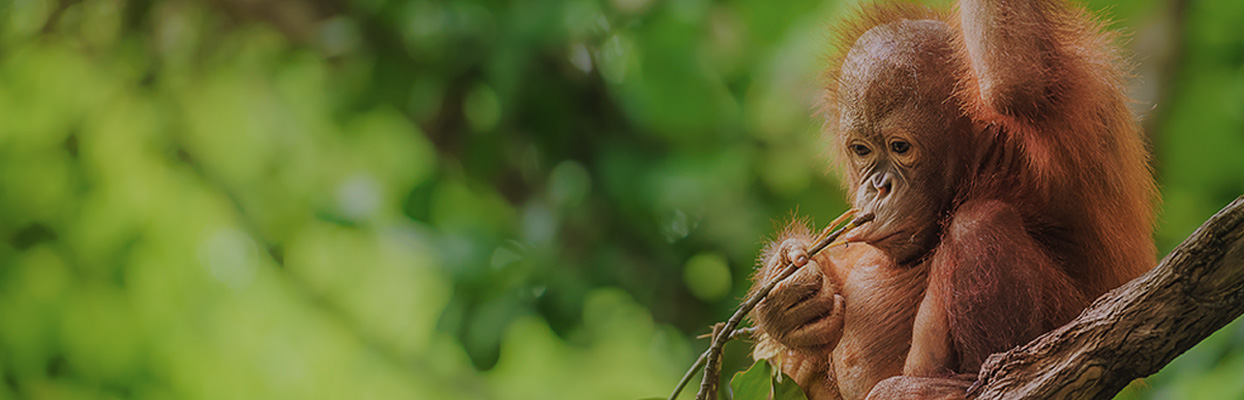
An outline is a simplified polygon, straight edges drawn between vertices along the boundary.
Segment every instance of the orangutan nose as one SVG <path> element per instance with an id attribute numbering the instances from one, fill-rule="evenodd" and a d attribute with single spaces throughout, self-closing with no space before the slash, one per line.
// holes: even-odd
<path id="1" fill-rule="evenodd" d="M 870 183 L 877 192 L 877 197 L 882 198 L 888 195 L 892 190 L 892 186 L 893 178 L 891 173 L 887 172 L 875 175 L 870 179 Z"/>

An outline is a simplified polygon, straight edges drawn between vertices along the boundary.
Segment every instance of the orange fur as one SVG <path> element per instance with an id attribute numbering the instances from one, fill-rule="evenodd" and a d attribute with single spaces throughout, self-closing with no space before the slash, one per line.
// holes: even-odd
<path id="1" fill-rule="evenodd" d="M 1128 67 L 1114 45 L 1118 38 L 1087 12 L 1055 0 L 1003 2 L 960 0 L 960 8 L 950 13 L 908 3 L 863 5 L 857 15 L 834 30 L 835 47 L 822 78 L 824 90 L 819 107 L 839 177 L 858 207 L 881 207 L 880 193 L 856 197 L 879 177 L 876 165 L 853 161 L 848 145 L 886 137 L 892 128 L 934 151 L 938 164 L 900 170 L 920 193 L 950 192 L 893 201 L 916 204 L 894 218 L 937 231 L 927 247 L 884 250 L 899 261 L 874 258 L 878 250 L 866 245 L 832 251 L 814 260 L 832 284 L 818 290 L 808 285 L 786 298 L 823 300 L 827 295 L 847 298 L 843 316 L 824 308 L 825 318 L 843 318 L 836 347 L 799 347 L 800 341 L 778 344 L 763 323 L 767 348 L 789 348 L 806 376 L 810 365 L 820 367 L 826 377 L 800 380 L 817 388 L 812 398 L 860 398 L 872 391 L 871 397 L 961 398 L 962 383 L 988 354 L 1016 345 L 1069 320 L 1092 299 L 1150 269 L 1157 261 L 1151 234 L 1157 193 L 1148 165 L 1149 155 L 1123 89 Z M 804 226 L 789 229 L 764 251 L 760 275 L 782 256 L 791 239 L 806 239 L 809 234 Z M 895 44 L 897 61 L 866 49 L 853 62 L 848 56 L 866 34 L 878 27 L 886 28 L 871 33 L 869 47 Z M 764 308 L 768 321 L 781 321 L 780 309 Z M 860 112 L 858 101 L 883 101 Z M 895 364 L 894 348 L 906 356 L 905 363 Z M 941 103 L 927 103 L 931 95 L 946 99 Z M 804 303 L 792 302 L 781 307 L 806 307 Z M 943 23 L 909 24 L 922 19 Z M 928 129 L 904 129 L 914 124 Z"/>

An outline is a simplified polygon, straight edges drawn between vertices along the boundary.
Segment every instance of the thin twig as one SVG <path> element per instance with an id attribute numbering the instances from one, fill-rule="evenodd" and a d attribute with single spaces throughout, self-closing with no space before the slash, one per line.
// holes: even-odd
<path id="1" fill-rule="evenodd" d="M 687 374 L 683 374 L 683 379 L 678 380 L 678 385 L 674 387 L 674 394 L 669 395 L 669 400 L 674 400 L 674 398 L 678 398 L 678 394 L 682 392 L 692 380 L 692 376 L 699 372 L 699 368 L 704 368 L 704 360 L 708 360 L 708 351 L 706 348 L 695 361 L 691 368 L 687 370 Z M 734 333 L 730 333 L 730 338 L 725 342 L 743 337 L 748 337 L 756 333 L 756 327 L 748 327 L 744 328 L 734 329 Z M 703 338 L 704 339 L 712 338 L 714 334 L 706 334 L 701 337 L 697 337 L 697 339 Z"/>
<path id="2" fill-rule="evenodd" d="M 704 367 L 704 373 L 696 399 L 717 399 L 717 387 L 719 379 L 709 379 L 710 376 L 719 376 L 720 372 L 721 362 L 720 351 L 716 350 L 719 342 L 723 344 L 720 347 L 724 348 L 724 341 L 720 339 L 720 332 L 726 331 L 725 327 L 727 323 L 718 323 L 714 325 L 713 336 L 709 349 L 706 351 L 707 355 Z"/>
<path id="3" fill-rule="evenodd" d="M 685 375 L 668 399 L 675 399 L 690 379 L 701 367 L 705 367 L 705 372 L 696 400 L 705 400 L 715 397 L 719 379 L 718 372 L 721 354 L 725 344 L 738 333 L 734 330 L 744 317 L 748 313 L 762 300 L 768 295 L 777 284 L 797 271 L 798 267 L 788 262 L 784 264 L 782 271 L 773 279 L 769 281 L 759 290 L 743 302 L 733 315 L 724 324 L 719 324 L 714 327 L 713 340 L 708 348 Z M 873 214 L 866 214 L 853 220 L 845 226 L 823 237 L 809 250 L 807 255 L 809 260 L 832 243 L 843 233 L 873 219 Z M 729 332 L 729 335 L 724 335 L 720 332 Z"/>

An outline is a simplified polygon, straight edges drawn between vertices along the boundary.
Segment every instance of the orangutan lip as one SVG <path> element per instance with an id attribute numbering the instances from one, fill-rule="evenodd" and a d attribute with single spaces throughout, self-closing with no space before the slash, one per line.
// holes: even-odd
<path id="1" fill-rule="evenodd" d="M 889 239 L 894 237 L 900 233 L 901 232 L 893 232 L 891 233 L 876 239 L 867 241 L 868 243 L 873 244 L 879 244 L 884 242 Z"/>
<path id="2" fill-rule="evenodd" d="M 863 242 L 871 244 L 880 243 L 895 236 L 901 232 L 897 231 L 891 232 L 883 236 L 874 238 L 868 236 L 871 232 L 864 232 L 856 230 L 848 234 L 844 239 L 849 242 Z M 862 229 L 870 224 L 874 224 L 876 222 L 871 221 L 863 224 L 855 229 Z"/>

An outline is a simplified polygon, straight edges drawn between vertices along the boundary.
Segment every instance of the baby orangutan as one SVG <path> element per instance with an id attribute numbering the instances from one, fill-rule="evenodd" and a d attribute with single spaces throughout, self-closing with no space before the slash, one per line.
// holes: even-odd
<path id="1" fill-rule="evenodd" d="M 960 0 L 958 13 L 948 15 L 916 6 L 870 7 L 840 36 L 849 47 L 830 68 L 825 106 L 826 126 L 854 207 L 876 218 L 844 236 L 852 245 L 826 250 L 809 260 L 810 233 L 795 223 L 766 248 L 755 282 L 765 282 L 787 261 L 805 267 L 778 285 L 751 314 L 761 333 L 755 357 L 776 360 L 813 399 L 963 398 L 986 356 L 1022 344 L 1070 320 L 1093 299 L 1150 269 L 1156 262 L 1151 228 L 1155 192 L 1138 126 L 1127 109 L 1118 57 L 1098 23 L 1059 0 L 1012 1 Z"/>

